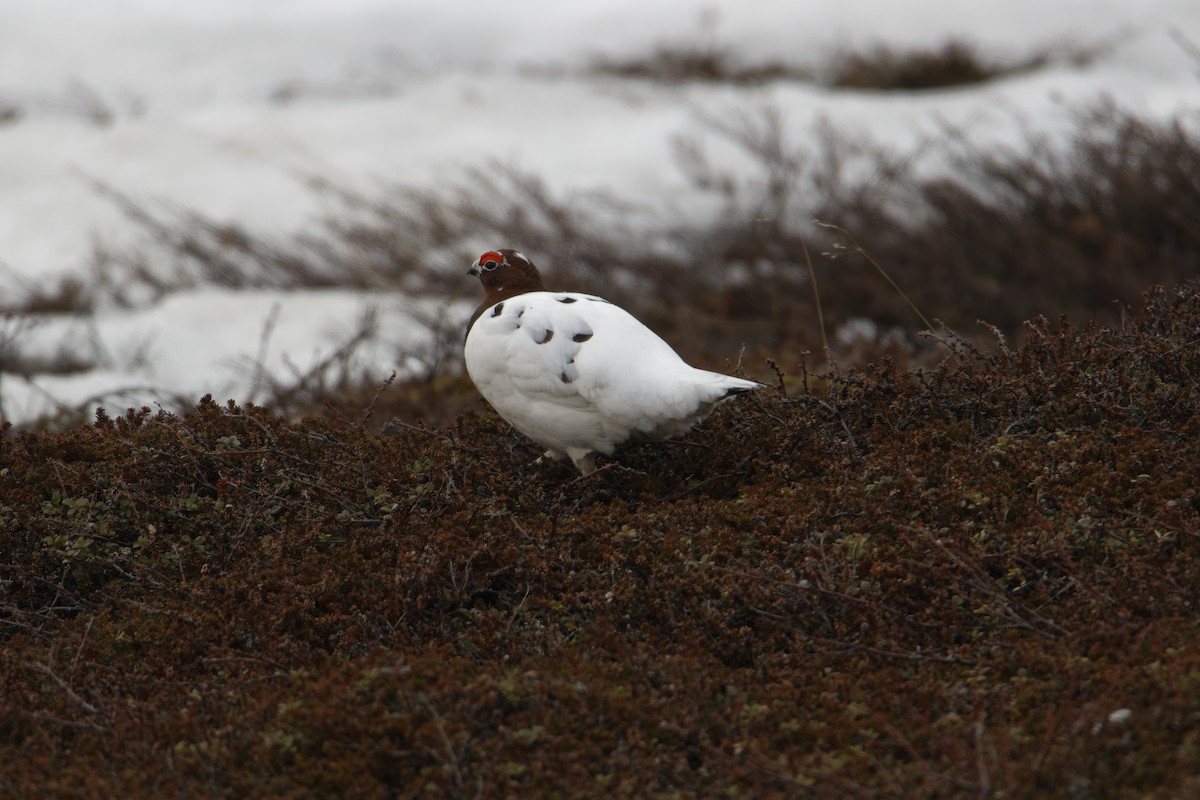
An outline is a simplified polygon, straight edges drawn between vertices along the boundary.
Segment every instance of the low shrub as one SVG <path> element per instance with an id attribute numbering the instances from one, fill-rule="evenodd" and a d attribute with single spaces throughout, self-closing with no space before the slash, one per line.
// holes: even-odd
<path id="1" fill-rule="evenodd" d="M 1200 469 L 1200 291 L 1184 288 L 1149 292 L 1142 310 L 1106 327 L 1029 322 L 1019 347 L 998 339 L 987 352 L 943 330 L 943 360 L 916 372 L 885 361 L 857 370 L 778 376 L 778 387 L 728 404 L 684 439 L 626 449 L 595 475 L 581 479 L 566 465 L 531 465 L 537 450 L 492 413 L 467 411 L 445 428 L 397 420 L 382 434 L 352 418 L 288 420 L 263 409 L 203 401 L 185 414 L 131 410 L 61 434 L 6 430 L 0 442 L 0 792 L 10 796 L 575 796 L 1184 797 L 1200 789 L 1200 661 L 1197 474 Z"/>

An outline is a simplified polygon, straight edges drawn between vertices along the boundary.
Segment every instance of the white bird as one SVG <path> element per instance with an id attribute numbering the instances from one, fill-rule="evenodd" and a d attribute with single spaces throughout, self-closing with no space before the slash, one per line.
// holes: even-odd
<path id="1" fill-rule="evenodd" d="M 619 445 L 634 440 L 660 440 L 685 432 L 708 415 L 719 402 L 738 394 L 760 388 L 763 384 L 689 366 L 665 341 L 619 306 L 589 294 L 545 291 L 540 273 L 527 257 L 509 248 L 483 253 L 467 273 L 479 277 L 487 294 L 469 321 L 464 350 L 467 371 L 482 396 L 516 429 L 546 449 L 545 457 L 570 459 L 583 475 L 595 470 L 597 454 L 611 455 Z"/>

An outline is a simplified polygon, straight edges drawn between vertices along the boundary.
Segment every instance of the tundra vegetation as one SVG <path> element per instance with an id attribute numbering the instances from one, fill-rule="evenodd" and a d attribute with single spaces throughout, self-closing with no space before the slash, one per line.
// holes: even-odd
<path id="1" fill-rule="evenodd" d="M 325 366 L 255 405 L 206 397 L 177 409 L 83 407 L 0 435 L 0 795 L 16 797 L 763 797 L 1182 798 L 1200 795 L 1200 312 L 1200 144 L 1186 120 L 1147 123 L 1111 106 L 1084 113 L 1071 146 L 963 154 L 954 174 L 921 178 L 906 158 L 829 133 L 815 151 L 790 146 L 771 108 L 731 124 L 699 119 L 697 130 L 725 137 L 758 156 L 759 174 L 726 175 L 706 160 L 701 138 L 680 138 L 677 151 L 695 187 L 727 204 L 722 223 L 650 233 L 629 226 L 628 207 L 609 196 L 556 197 L 530 174 L 489 168 L 441 195 L 401 188 L 370 198 L 319 185 L 342 203 L 322 231 L 294 241 L 265 241 L 235 226 L 117 198 L 179 256 L 168 277 L 129 253 L 97 253 L 96 281 L 33 292 L 9 320 L 61 304 L 76 313 L 138 287 L 166 293 L 188 285 L 401 287 L 414 294 L 469 296 L 479 288 L 440 262 L 470 263 L 478 238 L 527 250 L 563 285 L 605 293 L 630 308 L 699 366 L 743 371 L 773 387 L 727 404 L 683 439 L 629 447 L 587 479 L 565 465 L 532 465 L 538 450 L 479 402 L 456 357 L 463 332 L 448 324 L 424 371 L 394 380 Z M 854 62 L 855 82 L 906 61 L 890 51 L 873 68 Z M 971 50 L 947 48 L 957 76 Z M 724 79 L 714 56 L 700 80 Z M 661 53 L 628 73 L 643 80 Z M 511 205 L 484 205 L 480 195 L 512 197 Z M 4 366 L 20 364 L 16 338 Z"/>

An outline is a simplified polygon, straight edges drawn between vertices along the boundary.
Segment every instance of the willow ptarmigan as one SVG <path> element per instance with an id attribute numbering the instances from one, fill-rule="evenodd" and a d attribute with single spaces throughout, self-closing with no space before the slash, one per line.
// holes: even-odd
<path id="1" fill-rule="evenodd" d="M 546 456 L 558 459 L 568 457 L 584 475 L 594 471 L 597 454 L 611 455 L 619 445 L 632 440 L 660 440 L 685 432 L 708 415 L 719 402 L 738 394 L 760 388 L 764 384 L 690 367 L 666 342 L 626 311 L 599 297 L 581 293 L 545 291 L 540 273 L 527 257 L 509 248 L 483 253 L 467 273 L 479 277 L 487 294 L 469 321 L 464 350 L 467 371 L 482 396 L 516 429 L 546 449 Z"/>

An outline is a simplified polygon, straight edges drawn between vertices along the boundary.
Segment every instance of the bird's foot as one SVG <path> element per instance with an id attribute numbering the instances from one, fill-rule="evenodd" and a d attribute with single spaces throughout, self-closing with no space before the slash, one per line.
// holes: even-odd
<path id="1" fill-rule="evenodd" d="M 613 470 L 625 470 L 626 468 L 615 462 L 610 462 L 598 467 L 594 467 L 590 470 L 579 475 L 579 476 L 564 485 L 571 486 L 583 482 L 590 481 L 603 473 Z"/>
<path id="2" fill-rule="evenodd" d="M 550 451 L 546 451 L 541 455 L 529 462 L 529 466 L 541 468 L 550 465 L 558 464 L 562 459 Z"/>

